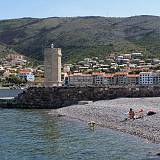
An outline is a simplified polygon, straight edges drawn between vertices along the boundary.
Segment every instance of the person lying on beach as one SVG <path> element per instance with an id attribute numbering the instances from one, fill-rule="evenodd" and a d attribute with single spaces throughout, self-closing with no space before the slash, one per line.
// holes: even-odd
<path id="1" fill-rule="evenodd" d="M 135 112 L 135 117 L 133 118 L 137 119 L 145 117 L 144 116 L 144 110 L 142 109 L 138 110 L 140 111 Z"/>

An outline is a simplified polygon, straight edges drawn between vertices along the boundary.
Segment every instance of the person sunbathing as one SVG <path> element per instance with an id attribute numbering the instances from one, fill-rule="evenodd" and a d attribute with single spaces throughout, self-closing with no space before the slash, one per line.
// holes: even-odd
<path id="1" fill-rule="evenodd" d="M 135 114 L 134 118 L 137 119 L 145 117 L 144 116 L 144 111 L 145 110 L 141 109 L 140 110 L 135 112 Z"/>
<path id="2" fill-rule="evenodd" d="M 134 121 L 135 117 L 135 114 L 132 108 L 130 108 L 128 115 L 129 120 L 130 119 L 133 119 Z"/>

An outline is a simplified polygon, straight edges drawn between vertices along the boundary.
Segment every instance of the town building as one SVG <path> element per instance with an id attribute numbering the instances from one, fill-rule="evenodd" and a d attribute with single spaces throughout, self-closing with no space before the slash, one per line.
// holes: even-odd
<path id="1" fill-rule="evenodd" d="M 143 56 L 143 54 L 141 53 L 131 53 L 132 60 L 133 59 L 141 59 Z"/>
<path id="2" fill-rule="evenodd" d="M 96 85 L 103 85 L 104 83 L 104 77 L 105 73 L 101 72 L 94 72 L 96 73 L 92 73 L 93 79 L 93 84 Z"/>
<path id="3" fill-rule="evenodd" d="M 123 58 L 126 59 L 131 59 L 131 54 L 123 54 Z"/>
<path id="4" fill-rule="evenodd" d="M 68 85 L 73 86 L 84 86 L 93 85 L 93 76 L 90 74 L 74 73 L 76 74 L 72 74 L 68 76 L 69 77 L 65 79 L 68 80 Z"/>
<path id="5" fill-rule="evenodd" d="M 103 80 L 103 84 L 106 85 L 113 85 L 114 83 L 114 75 L 112 74 L 105 74 Z"/>
<path id="6" fill-rule="evenodd" d="M 2 76 L 5 71 L 4 67 L 2 66 L 0 66 L 0 76 Z"/>
<path id="7" fill-rule="evenodd" d="M 139 81 L 139 74 L 128 74 L 127 77 L 127 85 L 138 85 Z"/>
<path id="8" fill-rule="evenodd" d="M 142 85 L 153 85 L 155 81 L 156 74 L 153 72 L 140 72 L 139 75 L 139 84 Z"/>
<path id="9" fill-rule="evenodd" d="M 16 54 L 12 53 L 14 54 L 8 54 L 6 58 L 6 59 L 10 61 L 13 60 L 24 60 L 25 58 L 25 56 L 20 54 Z"/>
<path id="10" fill-rule="evenodd" d="M 114 85 L 123 85 L 127 84 L 127 78 L 128 72 L 116 72 L 114 75 Z"/>
<path id="11" fill-rule="evenodd" d="M 29 69 L 24 69 L 20 70 L 17 74 L 17 78 L 18 77 L 22 79 L 25 79 L 29 82 L 34 82 L 35 81 L 35 77 L 31 70 Z"/>
<path id="12" fill-rule="evenodd" d="M 66 73 L 70 72 L 70 65 L 66 64 L 63 66 L 63 72 Z"/>

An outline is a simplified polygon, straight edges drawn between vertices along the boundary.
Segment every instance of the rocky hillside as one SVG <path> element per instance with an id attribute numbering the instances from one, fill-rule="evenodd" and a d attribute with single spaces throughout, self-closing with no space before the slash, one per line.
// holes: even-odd
<path id="1" fill-rule="evenodd" d="M 43 50 L 44 46 L 49 45 L 52 41 L 56 47 L 61 47 L 63 52 L 63 61 L 73 61 L 88 56 L 99 56 L 103 57 L 112 52 L 117 53 L 117 52 L 126 53 L 133 51 L 142 51 L 148 56 L 160 56 L 160 44 L 159 46 L 160 38 L 160 17 L 156 16 L 148 16 L 144 15 L 142 16 L 138 16 L 125 18 L 95 17 L 82 17 L 64 18 L 54 17 L 41 19 L 31 18 L 26 18 L 0 21 L 0 48 L 6 47 L 21 53 L 25 54 L 25 55 L 39 60 L 43 60 Z M 0 54 L 2 54 L 1 49 L 0 50 Z"/>

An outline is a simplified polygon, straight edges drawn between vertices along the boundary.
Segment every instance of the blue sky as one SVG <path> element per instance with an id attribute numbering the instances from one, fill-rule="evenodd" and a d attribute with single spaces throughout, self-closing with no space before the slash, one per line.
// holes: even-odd
<path id="1" fill-rule="evenodd" d="M 160 0 L 0 0 L 0 19 L 9 19 L 13 18 L 30 17 L 52 17 L 57 16 L 61 17 L 61 16 L 65 17 L 76 16 L 96 16 L 123 17 L 139 15 L 156 15 L 160 16 Z"/>

